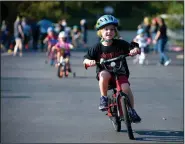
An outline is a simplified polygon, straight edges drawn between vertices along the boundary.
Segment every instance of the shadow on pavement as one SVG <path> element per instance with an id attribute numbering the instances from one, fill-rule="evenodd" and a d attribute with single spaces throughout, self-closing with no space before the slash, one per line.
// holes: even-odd
<path id="1" fill-rule="evenodd" d="M 22 98 L 20 99 L 25 98 L 31 98 L 31 96 L 2 96 L 0 97 L 1 99 L 8 98 L 13 98 L 17 99 Z"/>
<path id="2" fill-rule="evenodd" d="M 38 80 L 51 80 L 51 78 L 41 78 L 35 77 L 37 78 L 31 77 L 1 77 L 1 80 L 12 80 L 10 81 L 15 80 L 35 80 L 33 81 Z M 1 91 L 2 91 L 2 90 L 1 89 Z"/>
<path id="3" fill-rule="evenodd" d="M 96 79 L 96 77 L 94 76 L 77 76 L 73 79 Z"/>
<path id="4" fill-rule="evenodd" d="M 184 131 L 178 131 L 162 130 L 137 130 L 133 132 L 140 135 L 142 135 L 142 137 L 138 137 L 138 139 L 135 135 L 135 140 L 138 141 L 149 141 L 164 142 L 183 142 L 184 138 Z M 122 130 L 121 132 L 127 132 L 126 130 Z"/>
<path id="5" fill-rule="evenodd" d="M 184 63 L 182 62 L 178 63 L 171 63 L 167 66 L 163 66 L 156 63 L 150 63 L 146 65 L 146 64 L 141 65 L 137 64 L 135 64 L 135 65 L 143 67 L 147 67 L 154 66 L 163 68 L 167 68 L 172 66 L 175 67 L 173 66 L 177 67 L 180 66 L 184 66 Z M 133 63 L 133 65 L 134 65 L 134 64 Z"/>

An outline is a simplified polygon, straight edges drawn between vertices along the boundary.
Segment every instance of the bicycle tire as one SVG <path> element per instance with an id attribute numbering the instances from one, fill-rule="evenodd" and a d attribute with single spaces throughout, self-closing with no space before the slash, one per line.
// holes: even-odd
<path id="1" fill-rule="evenodd" d="M 120 121 L 118 116 L 114 116 L 110 117 L 110 119 L 115 130 L 115 131 L 120 132 L 121 130 L 121 121 Z"/>
<path id="2" fill-rule="evenodd" d="M 124 116 L 124 121 L 126 126 L 129 139 L 134 140 L 135 139 L 133 133 L 131 123 L 129 116 L 128 111 L 127 101 L 125 97 L 120 98 L 122 99 L 122 104 L 121 105 L 123 110 Z"/>
<path id="3" fill-rule="evenodd" d="M 117 112 L 117 108 L 116 107 L 112 107 L 111 109 L 110 107 L 110 110 L 112 114 L 113 115 L 109 117 L 111 121 L 115 131 L 120 132 L 121 130 L 121 122 L 118 116 Z M 108 98 L 108 103 L 109 105 L 115 102 L 114 101 L 112 98 Z"/>
<path id="4" fill-rule="evenodd" d="M 64 74 L 63 69 L 63 65 L 61 63 L 58 67 L 58 69 L 57 74 L 59 78 L 62 78 Z M 62 74 L 61 75 L 61 73 L 62 73 Z"/>

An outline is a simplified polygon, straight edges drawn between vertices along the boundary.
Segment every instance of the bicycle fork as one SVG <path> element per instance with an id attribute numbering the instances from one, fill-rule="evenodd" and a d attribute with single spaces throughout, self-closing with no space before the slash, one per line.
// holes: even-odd
<path id="1" fill-rule="evenodd" d="M 121 91 L 120 91 L 116 98 L 117 108 L 118 118 L 119 116 L 121 120 L 124 120 L 124 114 L 122 109 L 121 102 L 124 106 L 125 103 L 123 101 L 127 100 L 125 101 L 127 101 L 128 107 L 132 108 L 131 105 L 130 101 L 128 97 L 128 95 Z M 122 103 L 121 101 L 122 100 Z"/>

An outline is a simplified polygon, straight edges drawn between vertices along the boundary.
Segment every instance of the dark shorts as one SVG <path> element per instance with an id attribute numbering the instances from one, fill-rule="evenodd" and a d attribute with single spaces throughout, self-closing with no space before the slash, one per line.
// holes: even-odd
<path id="1" fill-rule="evenodd" d="M 14 34 L 14 38 L 17 39 L 22 39 L 22 38 L 21 34 Z"/>
<path id="2" fill-rule="evenodd" d="M 70 57 L 70 53 L 65 53 L 64 56 L 64 58 L 69 57 Z"/>
<path id="3" fill-rule="evenodd" d="M 30 39 L 30 37 L 25 35 L 24 36 L 24 42 L 22 43 L 27 44 L 28 44 L 28 43 Z"/>
<path id="4" fill-rule="evenodd" d="M 118 80 L 115 80 L 115 77 L 112 75 L 109 81 L 109 89 L 116 88 L 117 88 L 118 91 L 121 90 L 121 84 L 128 83 L 130 86 L 129 80 L 128 82 L 128 77 L 123 75 L 119 76 L 118 75 Z M 100 71 L 97 75 L 97 78 L 99 81 L 99 77 Z"/>

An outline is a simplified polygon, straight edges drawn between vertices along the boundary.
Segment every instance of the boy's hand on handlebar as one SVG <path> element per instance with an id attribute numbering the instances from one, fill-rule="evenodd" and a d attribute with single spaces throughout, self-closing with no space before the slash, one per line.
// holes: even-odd
<path id="1" fill-rule="evenodd" d="M 135 48 L 131 50 L 130 51 L 130 56 L 134 56 L 140 53 L 140 49 L 139 48 Z"/>
<path id="2" fill-rule="evenodd" d="M 96 65 L 96 61 L 94 60 L 85 59 L 83 63 L 86 69 L 87 69 L 87 67 L 95 66 Z"/>
<path id="3" fill-rule="evenodd" d="M 94 60 L 89 60 L 87 64 L 90 66 L 95 66 L 96 65 L 96 61 Z"/>

